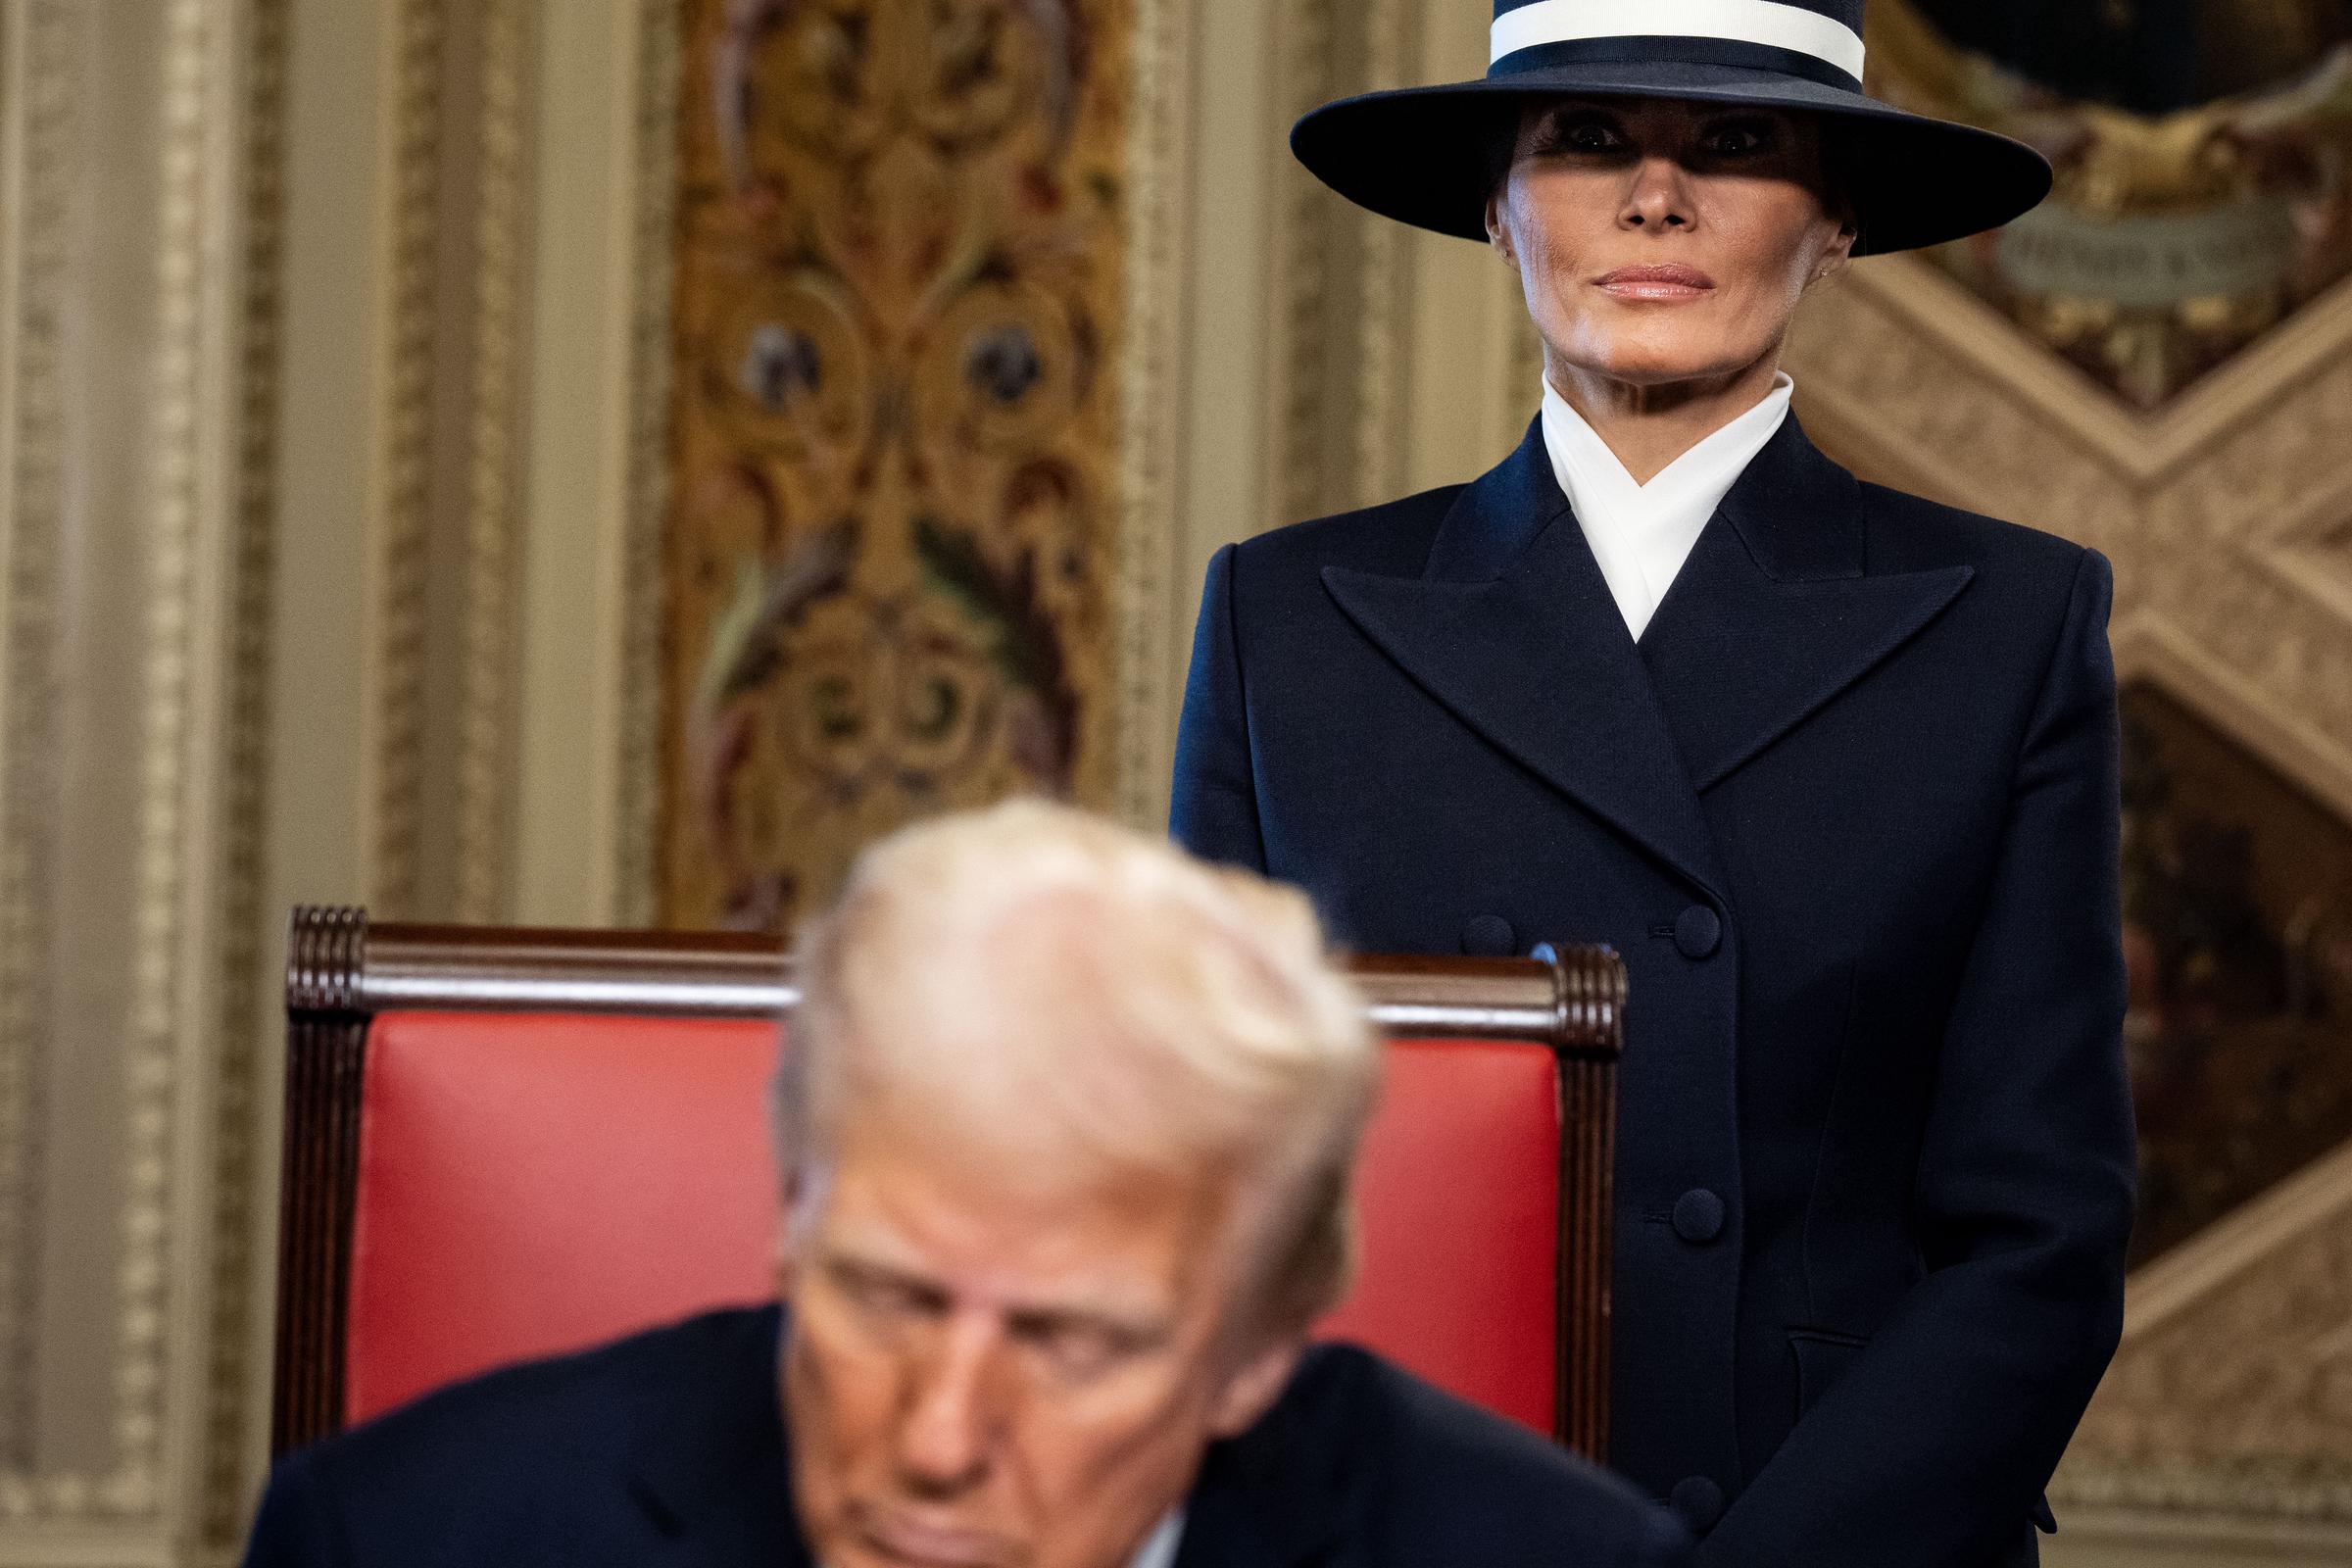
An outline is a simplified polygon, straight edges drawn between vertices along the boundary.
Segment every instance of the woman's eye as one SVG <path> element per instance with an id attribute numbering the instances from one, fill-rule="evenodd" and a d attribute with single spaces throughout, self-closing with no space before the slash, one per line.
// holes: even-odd
<path id="1" fill-rule="evenodd" d="M 1761 127 L 1741 125 L 1719 127 L 1710 134 L 1707 140 L 1709 150 L 1717 155 L 1734 157 L 1751 155 L 1765 149 L 1768 144 L 1768 135 Z"/>
<path id="2" fill-rule="evenodd" d="M 1552 149 L 1589 153 L 1611 152 L 1619 145 L 1619 139 L 1613 127 L 1604 122 L 1595 120 L 1556 121 L 1549 128 L 1545 141 Z"/>

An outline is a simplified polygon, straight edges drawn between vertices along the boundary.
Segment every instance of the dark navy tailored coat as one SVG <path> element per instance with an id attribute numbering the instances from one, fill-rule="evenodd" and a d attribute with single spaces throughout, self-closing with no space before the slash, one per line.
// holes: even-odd
<path id="1" fill-rule="evenodd" d="M 451 1389 L 292 1456 L 273 1477 L 245 1556 L 246 1568 L 811 1568 L 790 1497 L 787 1436 L 778 1403 L 778 1307 L 715 1313 L 574 1356 L 514 1368 Z M 1358 1349 L 1331 1346 L 1310 1350 L 1272 1410 L 1241 1437 L 1210 1446 L 1188 1501 L 1176 1568 L 1675 1568 L 1687 1559 L 1687 1536 L 1620 1482 L 1565 1455 L 1526 1430 L 1456 1400 Z"/>
<path id="2" fill-rule="evenodd" d="M 2134 1151 L 2121 1050 L 2118 737 L 2105 559 L 2064 541 L 1857 482 L 1788 420 L 1730 493 L 1637 646 L 1553 474 L 1540 431 L 1477 483 L 1274 532 L 1220 552 L 1208 572 L 1179 748 L 1172 827 L 1186 846 L 1305 887 L 1342 940 L 1361 951 L 1506 956 L 1560 938 L 1612 944 L 1631 968 L 1618 1195 L 1612 1461 L 1707 1535 L 1699 1560 L 1750 1568 L 2032 1562 L 2042 1489 L 2118 1342 Z"/>

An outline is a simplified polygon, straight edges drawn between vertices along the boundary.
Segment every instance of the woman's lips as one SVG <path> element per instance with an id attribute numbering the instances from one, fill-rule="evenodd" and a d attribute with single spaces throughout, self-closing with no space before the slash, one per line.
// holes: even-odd
<path id="1" fill-rule="evenodd" d="M 1608 273 L 1596 280 L 1596 285 L 1616 297 L 1631 301 L 1665 303 L 1689 302 L 1702 298 L 1717 286 L 1710 276 L 1691 268 L 1668 265 L 1626 268 Z"/>

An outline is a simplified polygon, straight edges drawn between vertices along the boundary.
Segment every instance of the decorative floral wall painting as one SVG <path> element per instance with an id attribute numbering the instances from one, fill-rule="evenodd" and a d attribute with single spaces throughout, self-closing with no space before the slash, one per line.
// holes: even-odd
<path id="1" fill-rule="evenodd" d="M 1870 9 L 1873 87 L 1893 102 L 2002 131 L 2040 148 L 2057 167 L 2051 201 L 2006 229 L 1936 251 L 1933 261 L 2133 409 L 2157 410 L 2352 273 L 2352 0 L 1881 0 Z"/>
<path id="2" fill-rule="evenodd" d="M 2352 829 L 2157 688 L 2140 686 L 2125 693 L 2125 914 L 2131 996 L 2127 1036 L 2141 1143 L 2140 1211 L 2133 1244 L 2134 1262 L 2155 1256 L 2352 1137 Z"/>
<path id="3" fill-rule="evenodd" d="M 662 914 L 671 925 L 784 929 L 836 887 L 856 848 L 906 820 L 1025 791 L 1106 804 L 1115 721 L 1108 609 L 1113 565 L 1128 15 L 1125 0 L 688 0 L 674 305 L 671 500 L 666 536 Z"/>

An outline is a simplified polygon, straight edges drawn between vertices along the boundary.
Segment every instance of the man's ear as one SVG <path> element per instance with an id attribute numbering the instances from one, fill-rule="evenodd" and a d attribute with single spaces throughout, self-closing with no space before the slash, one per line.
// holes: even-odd
<path id="1" fill-rule="evenodd" d="M 796 1253 L 794 1228 L 788 1206 L 785 1217 L 778 1223 L 774 1236 L 771 1256 L 774 1287 L 778 1300 L 790 1301 L 795 1271 Z"/>
<path id="2" fill-rule="evenodd" d="M 1287 1338 L 1255 1353 L 1227 1379 L 1210 1413 L 1211 1435 L 1220 1440 L 1236 1437 L 1252 1426 L 1277 1398 L 1296 1368 L 1305 1345 L 1298 1338 Z"/>
<path id="3" fill-rule="evenodd" d="M 775 1288 L 779 1300 L 790 1301 L 795 1274 L 801 1260 L 801 1244 L 807 1239 L 803 1206 L 807 1197 L 803 1175 L 797 1171 L 786 1179 L 783 1190 L 780 1215 L 772 1239 L 771 1260 Z"/>

